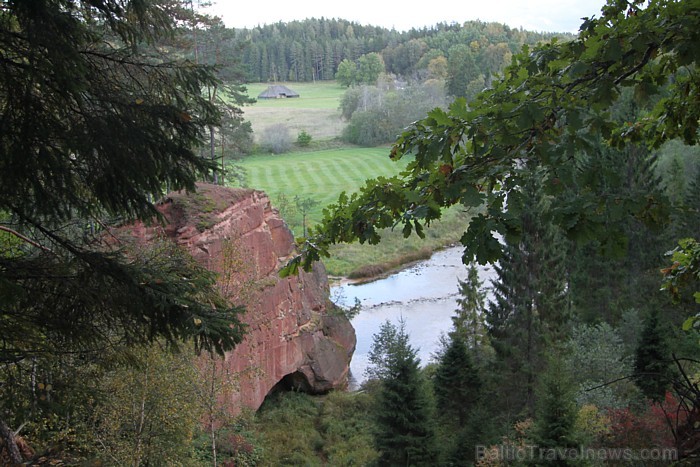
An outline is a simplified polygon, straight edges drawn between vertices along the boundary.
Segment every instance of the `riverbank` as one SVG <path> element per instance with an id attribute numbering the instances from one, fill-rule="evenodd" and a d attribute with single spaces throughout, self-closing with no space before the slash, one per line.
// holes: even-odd
<path id="1" fill-rule="evenodd" d="M 331 287 L 347 285 L 361 285 L 384 279 L 420 264 L 420 263 L 428 260 L 435 254 L 441 251 L 452 248 L 461 248 L 461 244 L 453 242 L 452 243 L 439 247 L 433 250 L 422 251 L 414 256 L 403 257 L 390 264 L 383 264 L 375 267 L 371 266 L 366 266 L 361 270 L 371 271 L 375 273 L 365 275 L 352 273 L 348 276 L 328 276 L 329 283 Z"/>
<path id="2" fill-rule="evenodd" d="M 400 228 L 394 229 L 384 229 L 381 233 L 382 240 L 378 245 L 361 244 L 357 243 L 332 245 L 329 251 L 331 256 L 323 261 L 329 276 L 359 279 L 371 279 L 384 276 L 405 268 L 412 263 L 427 259 L 435 252 L 458 243 L 467 227 L 471 214 L 464 211 L 462 207 L 454 207 L 444 211 L 442 219 L 432 223 L 430 227 L 425 229 L 425 238 L 420 238 L 414 234 L 405 239 Z"/>
<path id="3" fill-rule="evenodd" d="M 359 284 L 348 281 L 331 287 L 331 297 L 338 305 L 346 307 L 354 305 L 357 298 L 361 306 L 360 311 L 351 321 L 356 332 L 357 340 L 356 348 L 351 364 L 351 371 L 356 385 L 361 385 L 364 380 L 364 372 L 368 364 L 368 355 L 372 342 L 373 335 L 377 332 L 384 321 L 388 320 L 395 324 L 400 320 L 404 321 L 412 346 L 417 349 L 417 354 L 423 364 L 428 364 L 439 345 L 440 334 L 448 332 L 452 325 L 452 317 L 458 305 L 459 289 L 458 281 L 466 279 L 468 269 L 462 262 L 463 249 L 460 244 L 435 252 L 429 259 L 418 262 L 386 277 Z M 479 275 L 485 287 L 489 286 L 493 271 L 492 267 L 479 267 Z"/>

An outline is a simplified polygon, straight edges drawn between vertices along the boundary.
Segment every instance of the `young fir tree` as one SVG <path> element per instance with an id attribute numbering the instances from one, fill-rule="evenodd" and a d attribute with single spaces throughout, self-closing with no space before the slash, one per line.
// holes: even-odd
<path id="1" fill-rule="evenodd" d="M 434 465 L 437 455 L 434 432 L 432 403 L 426 382 L 420 371 L 416 352 L 410 345 L 402 322 L 394 333 L 391 342 L 383 341 L 388 345 L 384 351 L 375 351 L 385 355 L 386 371 L 381 372 L 381 387 L 378 395 L 376 413 L 377 431 L 375 437 L 376 445 L 381 454 L 380 465 Z"/>
<path id="2" fill-rule="evenodd" d="M 473 349 L 468 348 L 460 333 L 455 330 L 450 333 L 446 349 L 440 356 L 433 380 L 433 386 L 438 414 L 442 429 L 441 435 L 445 441 L 442 445 L 446 461 L 451 465 L 457 465 L 468 460 L 473 460 L 476 444 L 487 442 L 484 438 L 488 421 L 481 402 L 482 384 L 479 372 L 472 360 Z"/>
<path id="3" fill-rule="evenodd" d="M 659 311 L 652 311 L 645 321 L 644 328 L 637 349 L 635 357 L 635 381 L 646 397 L 658 403 L 664 399 L 666 390 L 670 385 L 673 377 L 673 373 L 670 364 L 670 353 L 659 320 Z"/>
<path id="4" fill-rule="evenodd" d="M 467 278 L 463 281 L 459 280 L 459 296 L 457 300 L 458 308 L 452 318 L 454 328 L 454 332 L 460 334 L 464 340 L 466 345 L 473 353 L 478 361 L 483 355 L 483 347 L 488 344 L 488 339 L 484 319 L 484 306 L 486 294 L 482 289 L 482 283 L 479 279 L 478 270 L 475 264 L 469 265 Z"/>
<path id="5" fill-rule="evenodd" d="M 540 186 L 546 181 L 540 173 L 532 172 L 529 181 L 518 194 L 509 201 L 509 210 L 519 218 L 522 226 L 520 239 L 505 242 L 504 256 L 495 267 L 497 278 L 493 282 L 493 292 L 494 300 L 490 302 L 485 314 L 491 343 L 495 350 L 501 368 L 499 376 L 502 380 L 504 410 L 514 415 L 523 409 L 531 415 L 534 408 L 534 393 L 537 373 L 543 368 L 543 351 L 548 341 L 560 339 L 568 322 L 568 305 L 564 257 L 566 245 L 556 229 L 548 223 L 546 216 L 547 200 Z"/>
<path id="6" fill-rule="evenodd" d="M 368 359 L 369 365 L 365 371 L 365 376 L 370 380 L 384 380 L 389 375 L 392 352 L 396 345 L 399 338 L 399 328 L 392 323 L 387 319 L 380 327 L 379 331 L 373 335 L 373 342 L 368 354 Z M 400 328 L 404 327 L 403 322 L 400 322 Z"/>
<path id="7" fill-rule="evenodd" d="M 572 465 L 571 459 L 562 458 L 561 453 L 573 448 L 578 448 L 578 442 L 575 430 L 577 411 L 575 400 L 575 389 L 563 363 L 560 359 L 556 358 L 548 361 L 548 368 L 539 381 L 537 399 L 533 441 L 539 447 L 538 451 L 543 454 L 537 461 L 536 465 L 552 465 L 563 466 Z"/>
<path id="8" fill-rule="evenodd" d="M 462 337 L 457 332 L 452 332 L 449 336 L 447 348 L 440 358 L 434 377 L 434 390 L 437 407 L 442 419 L 449 420 L 456 426 L 463 426 L 466 422 L 471 409 L 480 397 L 481 382 L 467 346 Z"/>

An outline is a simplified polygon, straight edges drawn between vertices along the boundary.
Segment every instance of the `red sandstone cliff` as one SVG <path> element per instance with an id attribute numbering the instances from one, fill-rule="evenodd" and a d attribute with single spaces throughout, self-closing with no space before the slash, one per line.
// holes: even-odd
<path id="1" fill-rule="evenodd" d="M 292 235 L 264 193 L 252 190 L 232 189 L 202 184 L 195 194 L 171 193 L 159 207 L 167 220 L 165 234 L 189 250 L 198 261 L 219 273 L 219 288 L 236 304 L 244 304 L 247 310 L 243 321 L 248 325 L 247 334 L 243 342 L 218 365 L 218 373 L 227 375 L 233 386 L 220 394 L 221 401 L 231 413 L 237 413 L 244 407 L 257 409 L 271 389 L 277 385 L 292 386 L 313 393 L 321 393 L 346 385 L 350 359 L 355 347 L 354 329 L 344 317 L 328 313 L 332 306 L 328 299 L 328 285 L 325 271 L 321 264 L 314 267 L 314 271 L 283 279 L 278 276 L 279 269 L 293 252 L 294 244 Z M 155 233 L 153 229 L 141 228 L 137 235 L 147 237 Z"/>

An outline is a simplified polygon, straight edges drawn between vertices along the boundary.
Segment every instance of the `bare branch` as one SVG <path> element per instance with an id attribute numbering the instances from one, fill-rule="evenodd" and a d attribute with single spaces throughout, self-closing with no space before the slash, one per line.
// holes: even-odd
<path id="1" fill-rule="evenodd" d="M 4 231 L 9 233 L 14 236 L 29 244 L 44 251 L 55 255 L 55 253 L 50 249 L 23 235 L 13 229 L 0 225 L 0 231 Z"/>

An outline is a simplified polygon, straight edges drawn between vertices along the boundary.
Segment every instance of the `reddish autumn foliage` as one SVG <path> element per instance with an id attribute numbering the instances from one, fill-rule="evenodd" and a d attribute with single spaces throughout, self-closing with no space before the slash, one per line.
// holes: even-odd
<path id="1" fill-rule="evenodd" d="M 628 408 L 622 409 L 611 409 L 608 413 L 612 423 L 612 428 L 605 441 L 607 446 L 643 449 L 652 448 L 672 448 L 677 446 L 676 435 L 679 427 L 684 425 L 689 415 L 685 406 L 670 392 L 667 392 L 662 403 L 656 403 L 649 401 L 647 406 L 641 411 Z"/>

